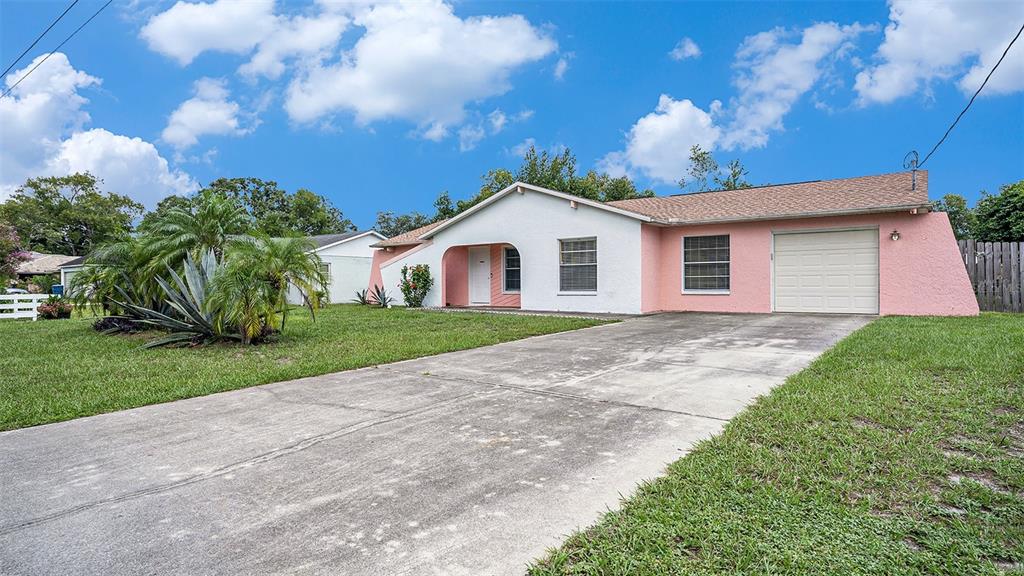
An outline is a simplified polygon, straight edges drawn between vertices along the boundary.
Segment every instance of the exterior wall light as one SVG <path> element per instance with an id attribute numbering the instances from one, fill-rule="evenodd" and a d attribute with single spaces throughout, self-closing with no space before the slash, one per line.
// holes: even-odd
<path id="1" fill-rule="evenodd" d="M 893 230 L 893 231 L 890 235 L 891 240 L 896 241 L 900 240 L 900 234 L 897 230 Z"/>

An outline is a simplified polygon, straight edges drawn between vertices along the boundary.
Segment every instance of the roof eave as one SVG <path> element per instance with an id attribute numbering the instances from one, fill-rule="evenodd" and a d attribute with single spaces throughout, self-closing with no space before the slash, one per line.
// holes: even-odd
<path id="1" fill-rule="evenodd" d="M 696 225 L 761 221 L 769 221 L 824 217 L 859 215 L 877 213 L 886 213 L 921 210 L 931 211 L 931 203 L 912 204 L 856 209 L 837 210 L 797 213 L 768 216 L 754 216 L 738 218 L 729 218 L 694 220 L 687 220 L 678 218 L 666 219 L 656 219 L 654 223 L 673 226 L 686 225 Z"/>

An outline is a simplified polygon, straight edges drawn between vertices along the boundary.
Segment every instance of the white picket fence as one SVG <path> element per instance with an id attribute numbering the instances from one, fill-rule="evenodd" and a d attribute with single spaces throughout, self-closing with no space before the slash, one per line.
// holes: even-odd
<path id="1" fill-rule="evenodd" d="M 38 317 L 37 309 L 40 303 L 48 299 L 50 295 L 42 294 L 0 294 L 0 319 L 31 318 L 34 322 Z"/>

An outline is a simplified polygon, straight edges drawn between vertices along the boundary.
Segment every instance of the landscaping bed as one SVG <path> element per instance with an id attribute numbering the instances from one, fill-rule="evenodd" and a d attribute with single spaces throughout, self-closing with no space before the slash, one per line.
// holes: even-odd
<path id="1" fill-rule="evenodd" d="M 697 446 L 695 450 L 669 467 L 667 475 L 646 484 L 594 526 L 576 534 L 529 569 L 531 575 L 596 574 L 986 574 L 1021 573 L 1024 563 L 1024 315 L 986 314 L 976 318 L 882 318 L 852 335 L 728 424 L 723 433 Z"/>
<path id="2" fill-rule="evenodd" d="M 577 318 L 480 314 L 449 314 L 400 308 L 384 309 L 353 305 L 333 305 L 318 312 L 314 323 L 305 310 L 295 310 L 289 315 L 288 330 L 272 343 L 256 346 L 222 343 L 196 347 L 142 350 L 141 345 L 155 337 L 151 334 L 101 335 L 90 327 L 95 318 L 31 322 L 11 320 L 0 322 L 0 431 L 257 385 L 482 346 L 538 335 L 598 325 L 603 321 Z"/>

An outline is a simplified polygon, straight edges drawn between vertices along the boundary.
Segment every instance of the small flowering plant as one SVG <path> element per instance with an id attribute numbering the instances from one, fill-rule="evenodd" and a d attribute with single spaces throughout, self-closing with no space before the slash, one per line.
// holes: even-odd
<path id="1" fill-rule="evenodd" d="M 425 298 L 433 284 L 433 279 L 430 273 L 429 266 L 424 264 L 410 266 L 406 265 L 401 269 L 401 279 L 399 286 L 407 306 L 412 307 L 421 307 Z"/>
<path id="2" fill-rule="evenodd" d="M 71 317 L 73 307 L 69 302 L 58 296 L 51 296 L 48 300 L 40 304 L 37 309 L 39 317 L 45 319 L 66 319 Z"/>
<path id="3" fill-rule="evenodd" d="M 31 255 L 26 251 L 21 248 L 21 242 L 14 228 L 5 224 L 0 224 L 0 289 L 5 288 L 10 280 L 16 276 L 16 272 L 20 264 L 31 259 Z"/>

